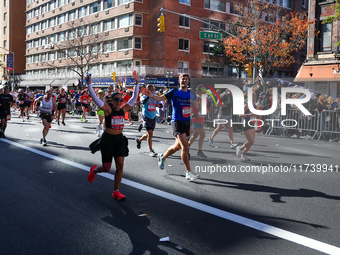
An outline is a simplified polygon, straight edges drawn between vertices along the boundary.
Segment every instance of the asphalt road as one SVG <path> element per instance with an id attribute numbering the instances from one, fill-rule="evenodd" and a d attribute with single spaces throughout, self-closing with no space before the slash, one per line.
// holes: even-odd
<path id="1" fill-rule="evenodd" d="M 22 123 L 15 112 L 8 127 L 6 139 L 0 139 L 0 184 L 2 188 L 0 212 L 0 254 L 326 254 L 340 254 L 339 193 L 340 143 L 333 143 L 298 139 L 258 136 L 249 156 L 253 160 L 249 163 L 241 162 L 235 155 L 235 151 L 230 149 L 226 132 L 219 133 L 215 140 L 216 149 L 204 143 L 204 151 L 208 159 L 197 158 L 197 141 L 191 147 L 191 167 L 200 173 L 201 179 L 191 183 L 185 180 L 185 171 L 179 152 L 167 159 L 164 172 L 158 169 L 157 159 L 148 156 L 147 144 L 143 141 L 141 150 L 136 149 L 135 137 L 144 134 L 137 131 L 137 121 L 133 126 L 125 125 L 124 134 L 128 137 L 130 154 L 125 161 L 123 183 L 120 190 L 127 198 L 125 202 L 112 199 L 114 165 L 109 174 L 98 176 L 92 184 L 86 180 L 90 165 L 100 164 L 100 153 L 91 154 L 87 146 L 95 139 L 95 117 L 90 117 L 88 123 L 82 123 L 78 118 L 69 116 L 66 121 L 67 126 L 59 126 L 54 123 L 47 137 L 48 146 L 44 147 L 40 144 L 42 126 L 35 116 Z M 154 146 L 155 152 L 164 152 L 174 141 L 170 125 L 158 125 L 155 131 Z M 241 133 L 235 133 L 235 141 L 242 143 L 246 140 Z M 169 242 L 160 242 L 162 237 L 169 237 Z M 208 138 L 213 130 L 206 130 Z"/>

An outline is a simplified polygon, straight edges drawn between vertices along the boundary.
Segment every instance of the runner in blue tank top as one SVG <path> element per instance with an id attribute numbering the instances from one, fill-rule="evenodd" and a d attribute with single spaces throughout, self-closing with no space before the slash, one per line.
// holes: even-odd
<path id="1" fill-rule="evenodd" d="M 184 73 L 179 76 L 180 89 L 174 89 L 170 91 L 162 96 L 153 95 L 151 92 L 143 88 L 142 91 L 143 93 L 152 99 L 157 101 L 166 100 L 171 100 L 173 110 L 171 123 L 173 130 L 173 134 L 175 137 L 175 144 L 168 148 L 168 150 L 163 154 L 158 154 L 158 164 L 161 170 L 164 170 L 164 163 L 165 159 L 173 154 L 178 151 L 182 149 L 181 153 L 181 157 L 183 162 L 186 169 L 186 180 L 197 180 L 200 176 L 195 173 L 191 170 L 189 159 L 189 148 L 188 137 L 190 134 L 191 128 L 190 119 L 191 115 L 190 108 L 191 103 L 197 104 L 197 101 L 194 94 L 193 94 L 188 90 L 188 86 L 190 82 L 189 74 Z"/>

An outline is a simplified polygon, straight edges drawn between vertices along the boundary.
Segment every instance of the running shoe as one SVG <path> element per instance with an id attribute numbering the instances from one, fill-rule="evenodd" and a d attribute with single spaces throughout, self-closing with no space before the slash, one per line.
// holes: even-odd
<path id="1" fill-rule="evenodd" d="M 200 178 L 200 175 L 197 174 L 191 171 L 190 172 L 186 172 L 186 179 L 192 181 Z"/>
<path id="2" fill-rule="evenodd" d="M 115 190 L 112 194 L 112 197 L 117 199 L 118 200 L 125 200 L 126 196 L 125 198 L 125 194 L 124 196 L 123 194 L 119 192 L 119 190 L 117 190 L 116 192 Z"/>
<path id="3" fill-rule="evenodd" d="M 41 144 L 43 144 L 43 140 L 45 139 L 41 138 L 40 143 Z"/>
<path id="4" fill-rule="evenodd" d="M 57 124 L 60 125 L 60 123 L 61 122 L 57 121 Z"/>
<path id="5" fill-rule="evenodd" d="M 62 125 L 66 126 L 64 125 L 66 125 L 64 121 L 62 121 Z"/>
<path id="6" fill-rule="evenodd" d="M 75 112 L 72 112 L 72 116 L 76 115 L 75 114 Z"/>
<path id="7" fill-rule="evenodd" d="M 27 120 L 31 117 L 28 115 L 27 118 Z"/>
<path id="8" fill-rule="evenodd" d="M 139 138 L 135 138 L 135 140 L 137 144 L 137 149 L 140 149 L 141 147 L 141 142 Z"/>
<path id="9" fill-rule="evenodd" d="M 81 122 L 83 122 L 83 117 L 81 117 Z"/>
<path id="10" fill-rule="evenodd" d="M 233 143 L 230 145 L 230 149 L 235 149 L 238 145 L 238 143 Z"/>
<path id="11" fill-rule="evenodd" d="M 83 121 L 88 122 L 88 120 L 86 119 Z"/>
<path id="12" fill-rule="evenodd" d="M 47 146 L 47 142 L 46 139 L 43 139 L 43 146 Z"/>
<path id="13" fill-rule="evenodd" d="M 3 131 L 0 131 L 0 138 L 5 138 L 4 135 Z"/>
<path id="14" fill-rule="evenodd" d="M 95 165 L 90 168 L 90 173 L 88 175 L 88 180 L 91 184 L 93 182 L 96 175 L 97 174 L 93 172 L 97 167 L 97 165 Z"/>
<path id="15" fill-rule="evenodd" d="M 238 146 L 236 148 L 236 156 L 240 158 L 241 158 L 242 152 L 241 148 L 242 147 Z"/>
<path id="16" fill-rule="evenodd" d="M 158 154 L 158 165 L 161 170 L 164 170 L 164 164 L 165 160 L 163 160 L 163 154 Z"/>
<path id="17" fill-rule="evenodd" d="M 203 158 L 207 158 L 207 156 L 202 152 L 204 151 L 198 151 L 197 154 L 198 157 Z"/>
<path id="18" fill-rule="evenodd" d="M 138 129 L 139 133 L 142 129 L 143 127 L 143 124 L 140 124 Z"/>
<path id="19" fill-rule="evenodd" d="M 153 157 L 157 156 L 157 152 L 156 154 L 155 152 L 152 148 L 152 150 L 150 150 L 149 156 Z"/>
<path id="20" fill-rule="evenodd" d="M 215 145 L 214 146 L 213 141 L 210 137 L 208 140 L 208 142 L 209 146 L 214 147 Z"/>
<path id="21" fill-rule="evenodd" d="M 241 160 L 246 161 L 250 161 L 250 160 L 246 155 L 242 153 L 241 156 Z"/>
<path id="22" fill-rule="evenodd" d="M 131 122 L 129 122 L 129 125 L 133 125 L 133 123 Z"/>

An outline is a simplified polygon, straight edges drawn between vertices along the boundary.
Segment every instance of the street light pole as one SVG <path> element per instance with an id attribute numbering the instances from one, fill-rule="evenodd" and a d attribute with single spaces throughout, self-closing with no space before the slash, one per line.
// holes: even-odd
<path id="1" fill-rule="evenodd" d="M 2 49 L 8 51 L 8 52 L 13 54 L 13 76 L 12 89 L 12 93 L 14 90 L 15 74 L 15 59 L 14 52 L 2 47 L 0 47 L 0 49 Z"/>
<path id="2" fill-rule="evenodd" d="M 168 85 L 167 83 L 168 86 L 166 87 L 169 87 L 169 79 L 173 77 L 173 71 L 167 71 L 166 74 L 166 78 L 168 78 Z"/>

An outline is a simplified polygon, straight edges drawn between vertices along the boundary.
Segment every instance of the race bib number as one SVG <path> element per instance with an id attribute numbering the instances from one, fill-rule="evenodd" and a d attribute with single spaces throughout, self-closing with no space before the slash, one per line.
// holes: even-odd
<path id="1" fill-rule="evenodd" d="M 7 121 L 11 120 L 11 115 L 7 115 L 6 119 Z"/>
<path id="2" fill-rule="evenodd" d="M 111 128 L 114 129 L 123 129 L 124 127 L 124 117 L 122 116 L 112 116 L 111 121 Z"/>
<path id="3" fill-rule="evenodd" d="M 19 102 L 19 106 L 20 105 L 24 104 L 25 101 L 24 100 L 20 100 Z"/>
<path id="4" fill-rule="evenodd" d="M 148 111 L 151 112 L 155 112 L 156 108 L 156 105 L 154 104 L 148 104 Z"/>
<path id="5" fill-rule="evenodd" d="M 190 106 L 186 106 L 182 108 L 182 117 L 185 118 L 189 118 L 191 113 L 191 111 Z"/>

